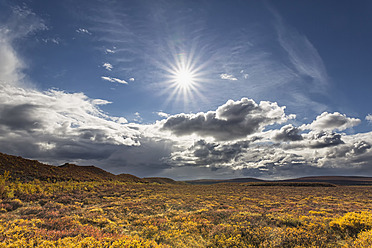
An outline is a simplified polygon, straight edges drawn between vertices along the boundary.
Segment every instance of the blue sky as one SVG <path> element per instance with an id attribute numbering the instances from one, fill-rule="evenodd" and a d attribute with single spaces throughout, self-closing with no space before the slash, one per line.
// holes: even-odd
<path id="1" fill-rule="evenodd" d="M 36 159 L 56 165 L 66 162 L 88 165 L 93 164 L 114 173 L 130 173 L 140 176 L 168 176 L 176 179 L 248 177 L 281 178 L 311 175 L 372 175 L 372 122 L 370 98 L 372 74 L 370 70 L 372 53 L 372 4 L 368 1 L 123 1 L 14 1 L 0 0 L 0 93 L 2 98 L 0 112 L 0 151 Z"/>

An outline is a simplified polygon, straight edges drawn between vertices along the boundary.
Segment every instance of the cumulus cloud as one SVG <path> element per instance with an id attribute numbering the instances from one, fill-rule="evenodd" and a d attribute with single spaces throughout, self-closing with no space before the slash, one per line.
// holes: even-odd
<path id="1" fill-rule="evenodd" d="M 238 101 L 229 100 L 215 111 L 210 111 L 206 113 L 201 112 L 196 114 L 180 114 L 169 117 L 163 124 L 163 129 L 172 131 L 176 136 L 183 135 L 197 134 L 201 136 L 209 136 L 214 138 L 217 140 L 232 140 L 245 137 L 251 134 L 262 131 L 267 125 L 278 123 L 282 123 L 295 116 L 291 115 L 287 116 L 284 112 L 285 107 L 280 107 L 275 103 L 264 101 L 262 101 L 258 104 L 252 100 L 247 98 L 243 98 Z"/>
<path id="2" fill-rule="evenodd" d="M 163 118 L 168 118 L 170 115 L 166 113 L 162 112 L 157 112 L 157 115 Z"/>
<path id="3" fill-rule="evenodd" d="M 333 158 L 352 157 L 364 154 L 371 148 L 371 144 L 363 140 L 359 140 L 361 141 L 355 141 L 354 143 L 346 144 L 342 146 L 336 147 L 327 151 L 326 156 L 328 158 Z"/>
<path id="4" fill-rule="evenodd" d="M 284 150 L 274 146 L 261 145 L 255 144 L 248 140 L 242 141 L 222 142 L 208 142 L 204 140 L 199 140 L 186 149 L 171 153 L 170 159 L 168 163 L 178 167 L 186 166 L 190 167 L 202 167 L 209 168 L 213 171 L 222 170 L 220 169 L 228 168 L 233 171 L 240 171 L 241 174 L 245 169 L 263 171 L 261 174 L 270 173 L 269 168 L 277 166 L 284 168 L 296 164 L 305 164 L 306 160 L 303 156 L 284 151 Z M 253 177 L 257 175 L 249 175 Z"/>
<path id="5" fill-rule="evenodd" d="M 61 159 L 105 159 L 120 146 L 138 146 L 140 132 L 130 127 L 126 122 L 125 118 L 113 117 L 107 115 L 100 110 L 99 106 L 110 102 L 98 99 L 91 99 L 82 93 L 76 93 L 72 94 L 61 91 L 51 90 L 43 92 L 6 85 L 0 87 L 0 97 L 3 101 L 0 105 L 0 149 L 4 152 L 39 158 L 50 161 Z"/>
<path id="6" fill-rule="evenodd" d="M 230 74 L 220 74 L 220 78 L 226 80 L 235 81 L 239 80 L 237 78 Z"/>
<path id="7" fill-rule="evenodd" d="M 332 131 L 333 130 L 337 130 L 341 131 L 350 128 L 359 124 L 360 123 L 360 119 L 347 117 L 345 114 L 341 114 L 337 112 L 332 113 L 324 112 L 321 115 L 317 116 L 315 120 L 310 124 L 301 126 L 304 129 L 308 129 L 321 131 L 324 130 Z"/>
<path id="8" fill-rule="evenodd" d="M 113 67 L 110 63 L 105 62 L 107 63 L 105 63 L 102 65 L 106 70 L 110 71 L 114 68 Z"/>
<path id="9" fill-rule="evenodd" d="M 62 91 L 50 90 L 45 92 L 41 92 L 34 90 L 25 89 L 9 86 L 1 86 L 0 96 L 3 101 L 0 107 L 0 126 L 3 131 L 11 131 L 21 130 L 29 134 L 36 134 L 53 135 L 64 137 L 74 137 L 93 142 L 104 143 L 130 145 L 136 145 L 135 137 L 136 132 L 121 124 L 125 119 L 112 118 L 104 113 L 99 109 L 99 105 L 107 104 L 111 102 L 99 99 L 91 99 L 82 93 L 69 94 Z"/>
<path id="10" fill-rule="evenodd" d="M 291 124 L 289 124 L 284 126 L 279 130 L 275 130 L 273 134 L 273 140 L 278 141 L 294 141 L 303 140 L 303 138 L 300 133 L 302 131 Z"/>
<path id="11" fill-rule="evenodd" d="M 129 83 L 124 80 L 120 79 L 107 76 L 102 76 L 101 78 L 106 81 L 119 83 L 122 84 L 127 84 Z"/>
<path id="12" fill-rule="evenodd" d="M 323 148 L 332 146 L 336 146 L 344 143 L 341 138 L 341 134 L 326 132 L 310 132 L 307 136 L 308 140 L 310 141 L 309 144 L 311 148 Z"/>

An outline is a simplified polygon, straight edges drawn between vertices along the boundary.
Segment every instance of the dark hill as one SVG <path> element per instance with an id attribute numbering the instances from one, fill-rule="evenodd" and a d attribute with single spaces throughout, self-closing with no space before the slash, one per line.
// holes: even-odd
<path id="1" fill-rule="evenodd" d="M 148 182 L 144 179 L 142 179 L 133 175 L 129 174 L 120 174 L 115 177 L 119 179 L 117 180 L 124 181 L 129 181 L 137 183 L 146 183 Z"/>
<path id="2" fill-rule="evenodd" d="M 311 177 L 305 177 L 292 179 L 282 180 L 262 180 L 254 178 L 240 178 L 224 180 L 205 179 L 185 181 L 190 184 L 205 184 L 228 183 L 253 183 L 250 185 L 261 186 L 291 186 L 308 186 L 345 185 L 372 185 L 372 177 L 348 176 L 315 176 Z"/>
<path id="3" fill-rule="evenodd" d="M 109 180 L 117 180 L 119 179 L 115 175 L 97 167 L 93 166 L 80 166 L 73 164 L 71 164 L 67 163 L 63 165 L 58 167 L 59 171 L 63 176 L 64 180 L 68 178 L 75 178 L 72 180 L 85 181 Z"/>
<path id="4" fill-rule="evenodd" d="M 35 160 L 23 159 L 25 158 L 0 153 L 0 174 L 4 174 L 5 171 L 9 171 L 12 178 L 18 178 L 23 181 L 26 181 L 36 179 L 44 180 L 51 179 L 61 179 L 62 175 L 58 172 L 58 168 L 54 166 L 47 165 L 39 162 Z"/>
<path id="5" fill-rule="evenodd" d="M 132 175 L 127 174 L 115 175 L 97 167 L 93 166 L 80 166 L 67 163 L 58 167 L 41 163 L 35 160 L 23 159 L 25 158 L 0 153 L 0 174 L 4 174 L 5 171 L 9 171 L 12 179 L 16 179 L 18 178 L 22 181 L 30 181 L 35 179 L 44 180 L 48 180 L 65 181 L 69 180 L 78 181 L 100 181 L 115 180 L 127 182 L 143 183 L 147 183 L 147 181 Z"/>
<path id="6" fill-rule="evenodd" d="M 285 182 L 309 182 L 328 183 L 340 185 L 372 185 L 372 177 L 351 176 L 315 176 L 313 177 L 303 177 L 294 179 L 284 180 L 281 181 Z"/>
<path id="7" fill-rule="evenodd" d="M 160 177 L 145 177 L 147 178 L 142 178 L 145 180 L 150 183 L 167 184 L 184 184 L 184 182 L 176 181 L 172 179 L 168 178 Z"/>
<path id="8" fill-rule="evenodd" d="M 203 184 L 207 185 L 219 183 L 241 183 L 260 182 L 264 182 L 264 180 L 262 180 L 254 178 L 237 178 L 233 179 L 228 179 L 224 180 L 214 179 L 207 179 L 193 180 L 185 181 L 186 183 L 193 184 Z"/>

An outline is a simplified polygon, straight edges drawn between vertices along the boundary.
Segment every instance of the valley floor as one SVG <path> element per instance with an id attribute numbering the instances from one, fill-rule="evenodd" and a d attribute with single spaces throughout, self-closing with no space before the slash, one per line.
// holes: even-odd
<path id="1" fill-rule="evenodd" d="M 0 247 L 372 247 L 372 186 L 309 187 L 253 186 L 242 184 L 187 185 L 125 183 L 121 182 L 53 182 L 34 181 L 28 183 L 8 182 L 2 177 L 0 184 Z"/>

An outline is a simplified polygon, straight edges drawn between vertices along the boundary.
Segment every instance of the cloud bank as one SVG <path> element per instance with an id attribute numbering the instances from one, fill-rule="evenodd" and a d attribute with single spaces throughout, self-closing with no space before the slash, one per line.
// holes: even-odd
<path id="1" fill-rule="evenodd" d="M 284 112 L 285 107 L 280 107 L 275 103 L 263 101 L 258 104 L 251 99 L 243 98 L 238 101 L 229 100 L 215 111 L 210 111 L 206 113 L 201 112 L 196 114 L 181 114 L 169 117 L 164 123 L 162 128 L 165 130 L 169 130 L 176 135 L 180 135 L 197 134 L 201 136 L 209 136 L 214 138 L 217 140 L 232 140 L 245 137 L 256 132 L 262 131 L 266 126 L 278 123 L 282 123 L 294 117 L 294 115 L 287 116 Z"/>

